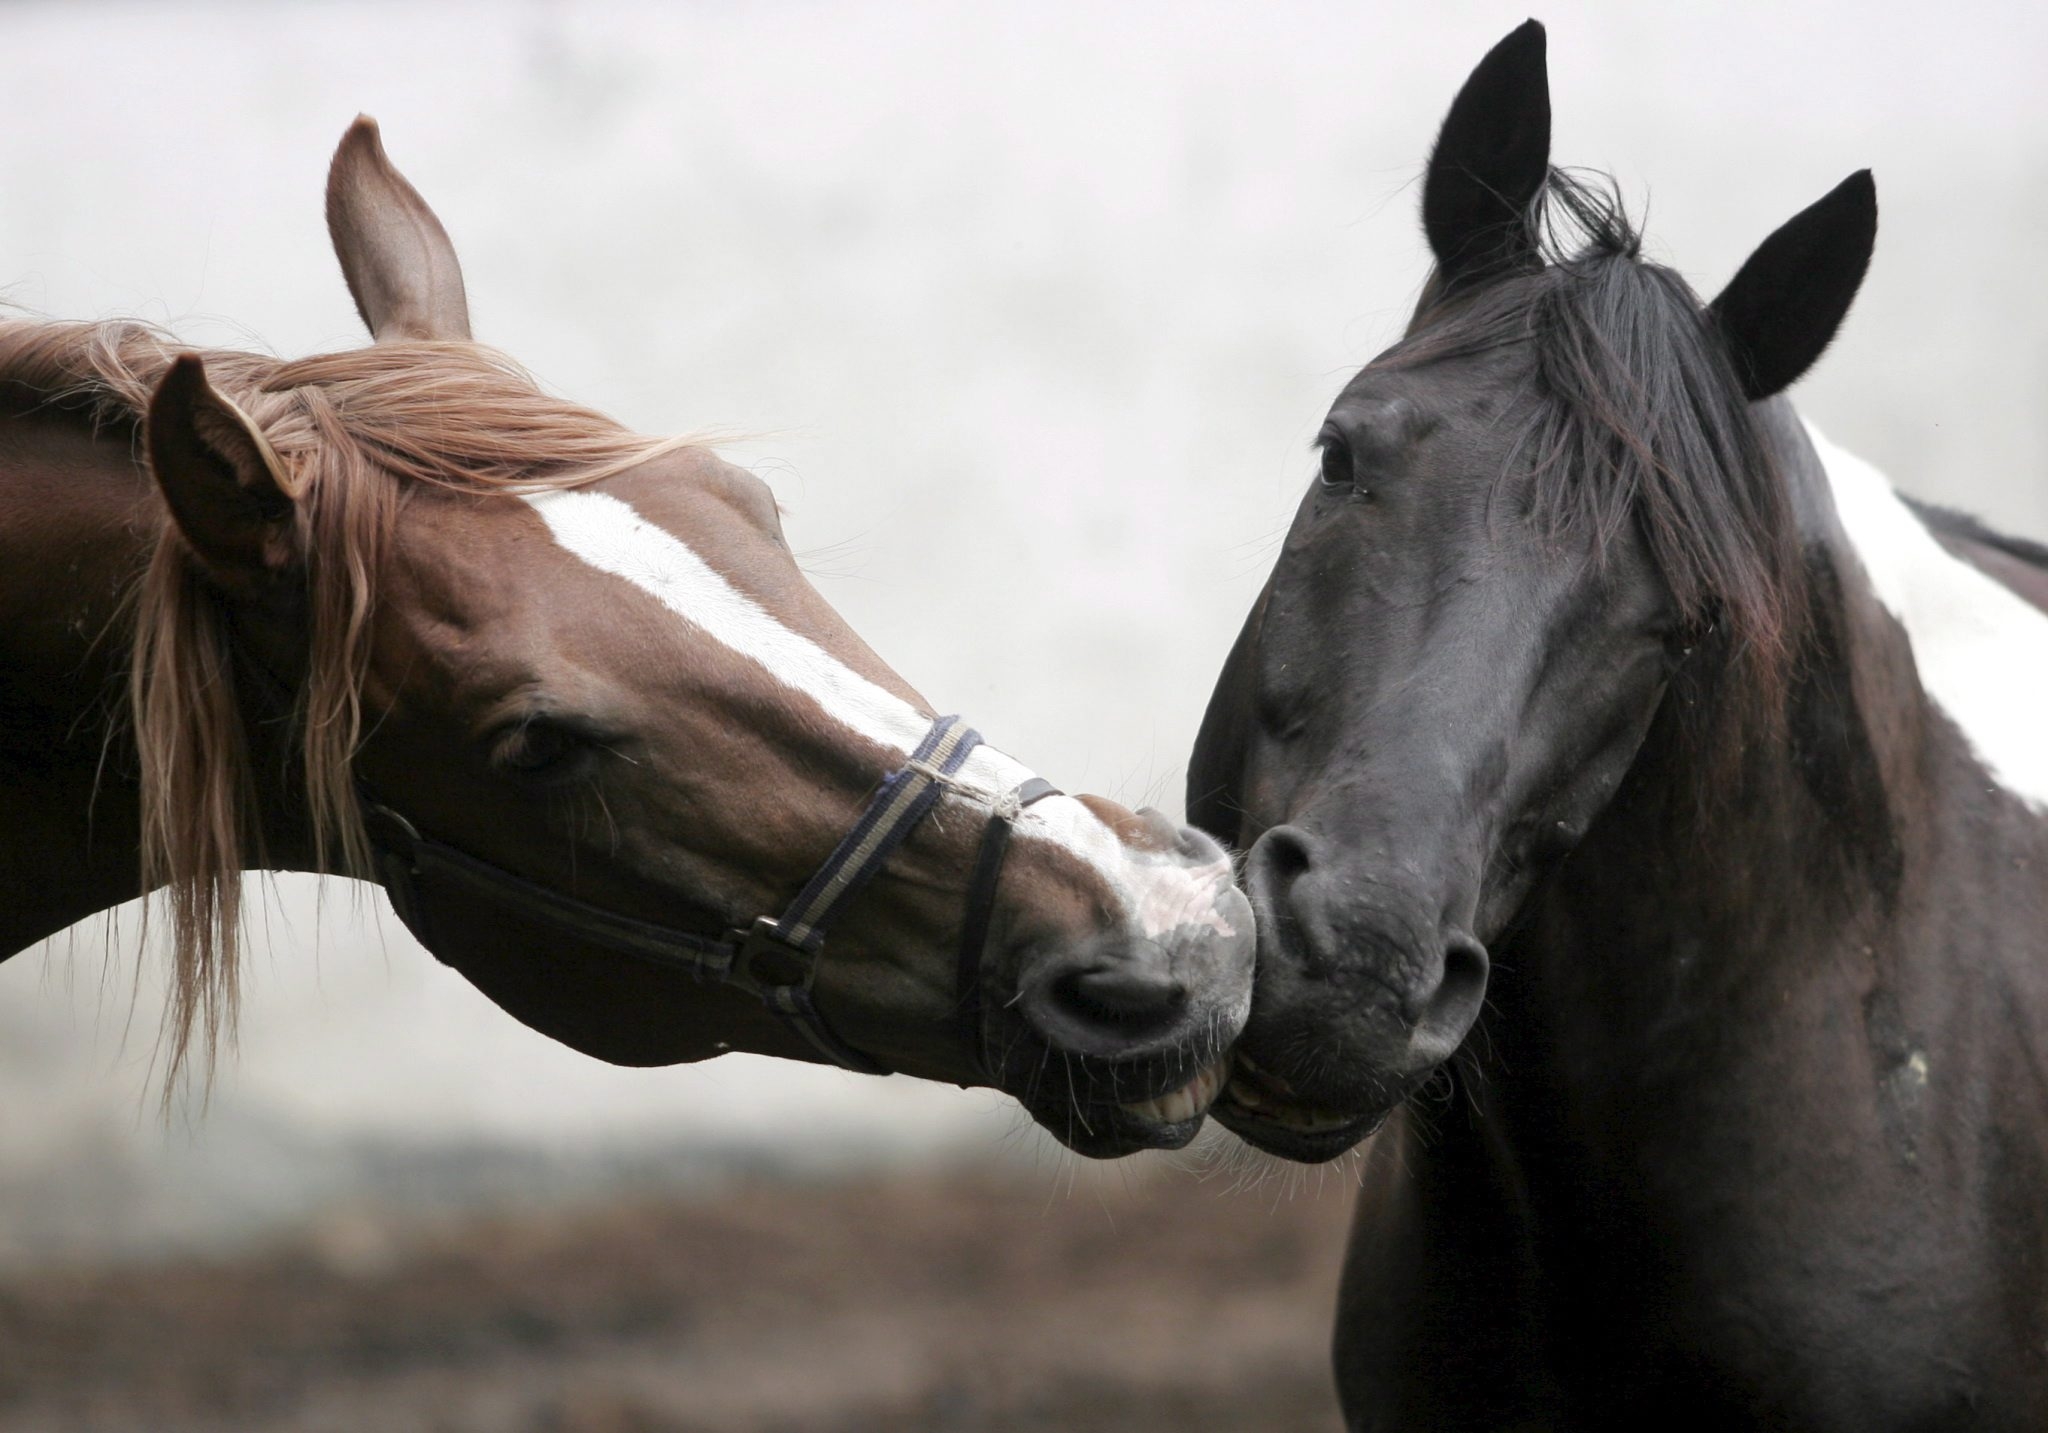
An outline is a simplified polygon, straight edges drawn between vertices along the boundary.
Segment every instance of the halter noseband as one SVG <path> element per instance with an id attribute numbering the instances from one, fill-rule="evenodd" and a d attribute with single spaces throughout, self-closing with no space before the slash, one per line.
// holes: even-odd
<path id="1" fill-rule="evenodd" d="M 363 792 L 363 810 L 379 878 L 404 924 L 432 951 L 423 893 L 438 885 L 467 888 L 519 914 L 556 926 L 582 943 L 746 990 L 833 1063 L 861 1073 L 890 1074 L 887 1066 L 850 1046 L 834 1032 L 816 1005 L 812 987 L 827 930 L 938 802 L 981 738 L 954 716 L 938 717 L 904 765 L 883 779 L 854 824 L 780 917 L 761 916 L 749 927 L 711 936 L 622 915 L 567 896 L 423 835 L 407 819 Z M 998 800 L 983 833 L 968 887 L 956 972 L 957 1000 L 977 1064 L 984 1063 L 979 1017 L 981 964 L 998 882 L 1014 822 L 1030 804 L 1059 792 L 1036 776 Z"/>

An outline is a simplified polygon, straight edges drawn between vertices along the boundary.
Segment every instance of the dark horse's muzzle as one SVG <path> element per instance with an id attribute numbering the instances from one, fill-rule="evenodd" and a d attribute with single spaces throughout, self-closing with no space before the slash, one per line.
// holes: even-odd
<path id="1" fill-rule="evenodd" d="M 1226 1125 L 1254 1144 L 1295 1159 L 1333 1158 L 1372 1130 L 1415 1084 L 1456 1051 L 1481 1010 L 1490 966 L 1484 946 L 1415 893 L 1416 882 L 1401 884 L 1342 854 L 1301 825 L 1268 829 L 1248 854 L 1245 879 L 1259 928 L 1258 976 L 1244 1043 L 1258 1051 L 1343 1051 L 1344 1059 L 1302 1060 L 1283 1070 L 1241 1060 L 1216 1114 Z"/>

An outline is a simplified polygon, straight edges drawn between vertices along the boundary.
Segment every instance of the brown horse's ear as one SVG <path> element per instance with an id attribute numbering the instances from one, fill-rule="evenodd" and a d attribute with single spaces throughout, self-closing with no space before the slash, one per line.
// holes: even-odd
<path id="1" fill-rule="evenodd" d="M 146 420 L 146 446 L 151 470 L 182 536 L 214 577 L 229 586 L 248 589 L 292 566 L 296 560 L 295 501 L 291 480 L 273 449 L 239 408 L 216 392 L 207 381 L 201 358 L 189 352 L 175 359 L 151 398 Z"/>
<path id="2" fill-rule="evenodd" d="M 459 264 L 445 229 L 423 199 L 386 157 L 376 121 L 360 115 L 344 135 L 331 164 L 326 196 L 326 222 L 348 286 L 360 315 L 377 341 L 464 340 L 471 338 L 465 291 Z"/>

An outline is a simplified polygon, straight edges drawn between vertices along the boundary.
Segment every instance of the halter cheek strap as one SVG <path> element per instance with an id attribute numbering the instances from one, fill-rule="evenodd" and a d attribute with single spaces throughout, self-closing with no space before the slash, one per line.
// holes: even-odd
<path id="1" fill-rule="evenodd" d="M 855 1050 L 836 1035 L 817 1008 L 812 990 L 818 958 L 829 926 L 876 875 L 942 796 L 946 784 L 958 771 L 982 739 L 956 717 L 940 717 L 902 767 L 882 781 L 859 819 L 780 917 L 760 917 L 747 933 L 735 963 L 734 982 L 756 988 L 767 1007 L 833 1062 L 863 1073 L 889 1073 L 885 1066 Z"/>
<path id="2" fill-rule="evenodd" d="M 401 919 L 430 951 L 435 948 L 426 899 L 436 889 L 458 888 L 563 932 L 583 943 L 749 991 L 830 1062 L 861 1073 L 887 1074 L 888 1066 L 849 1045 L 832 1029 L 815 1002 L 813 986 L 827 931 L 938 802 L 981 738 L 954 716 L 938 718 L 903 766 L 884 779 L 853 826 L 780 917 L 761 916 L 750 928 L 711 935 L 624 916 L 575 899 L 421 834 L 406 818 L 361 789 L 363 811 L 379 878 Z M 1034 777 L 1000 800 L 986 825 L 970 882 L 958 961 L 958 998 L 976 1060 L 983 1058 L 979 1021 L 981 964 L 1003 860 L 1013 824 L 1026 806 L 1058 792 Z"/>
<path id="3" fill-rule="evenodd" d="M 1016 819 L 1033 803 L 1062 793 L 1045 779 L 1033 776 L 1001 801 L 985 826 L 970 881 L 964 922 L 959 945 L 956 980 L 960 1025 L 980 1068 L 988 1070 L 982 1023 L 982 965 L 1000 876 Z"/>

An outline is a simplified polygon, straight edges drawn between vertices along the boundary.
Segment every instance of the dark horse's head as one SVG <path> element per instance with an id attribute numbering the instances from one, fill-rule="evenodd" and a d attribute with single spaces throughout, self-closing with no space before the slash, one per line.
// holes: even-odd
<path id="1" fill-rule="evenodd" d="M 1753 406 L 1790 384 L 1830 342 L 1866 269 L 1876 226 L 1871 177 L 1858 173 L 1770 237 L 1712 305 L 1702 305 L 1678 274 L 1640 258 L 1637 235 L 1607 193 L 1551 168 L 1543 30 L 1532 20 L 1484 58 L 1450 109 L 1428 169 L 1421 210 L 1436 264 L 1406 335 L 1343 388 L 1319 435 L 1320 466 L 1219 684 L 1190 766 L 1190 814 L 1197 823 L 1250 849 L 1245 876 L 1261 931 L 1253 1011 L 1219 1118 L 1254 1144 L 1297 1159 L 1330 1158 L 1351 1146 L 1465 1041 L 1487 997 L 1489 950 L 1547 871 L 1573 848 L 1622 782 L 1655 715 L 1706 662 L 1747 664 L 1765 701 L 1796 646 L 1781 574 L 1797 566 L 1795 525 Z"/>

